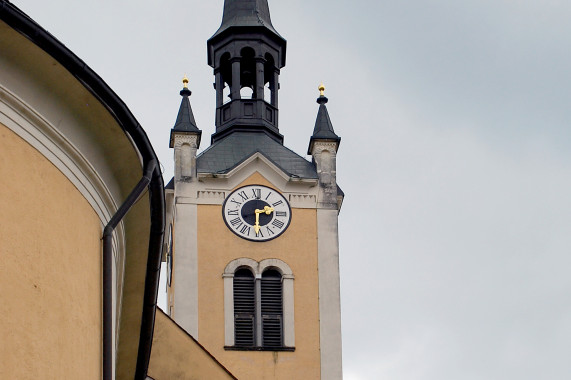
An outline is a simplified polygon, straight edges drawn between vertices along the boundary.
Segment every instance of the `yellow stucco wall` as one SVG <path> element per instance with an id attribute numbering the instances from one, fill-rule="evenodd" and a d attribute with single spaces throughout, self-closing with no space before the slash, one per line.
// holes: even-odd
<path id="1" fill-rule="evenodd" d="M 214 380 L 235 379 L 232 375 L 181 328 L 177 325 L 159 309 L 157 308 L 151 357 L 149 366 L 148 375 L 157 380 Z"/>
<path id="2" fill-rule="evenodd" d="M 97 216 L 87 201 L 62 173 L 37 151 L 6 127 L 0 124 L 0 177 L 2 181 L 0 188 L 0 282 L 2 311 L 0 315 L 0 378 L 13 379 L 101 379 L 101 226 Z"/>
<path id="3" fill-rule="evenodd" d="M 199 325 L 199 342 L 203 345 L 225 366 L 239 379 L 281 379 L 285 380 L 298 379 L 311 380 L 320 378 L 319 323 L 319 310 L 317 260 L 317 214 L 315 209 L 292 209 L 292 218 L 290 226 L 279 238 L 266 242 L 252 242 L 239 238 L 226 227 L 221 215 L 221 206 L 198 205 Z M 290 266 L 295 277 L 294 283 L 295 335 L 295 352 L 245 351 L 228 351 L 224 349 L 224 298 L 222 273 L 229 262 L 240 257 L 246 257 L 259 261 L 269 258 L 278 258 Z M 276 188 L 256 172 L 240 185 L 260 184 Z"/>

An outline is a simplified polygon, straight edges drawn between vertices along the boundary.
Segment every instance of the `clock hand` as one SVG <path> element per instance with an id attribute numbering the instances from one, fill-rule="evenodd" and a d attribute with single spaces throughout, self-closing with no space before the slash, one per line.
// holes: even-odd
<path id="1" fill-rule="evenodd" d="M 264 206 L 264 209 L 255 209 L 255 222 L 254 229 L 256 233 L 256 235 L 258 234 L 261 227 L 260 228 L 259 221 L 259 215 L 262 213 L 266 213 L 264 214 L 270 215 L 274 210 L 273 208 L 268 206 Z"/>
<path id="2" fill-rule="evenodd" d="M 258 234 L 260 229 L 259 220 L 259 214 L 265 211 L 263 210 L 255 209 L 255 223 L 254 228 L 256 235 Z"/>

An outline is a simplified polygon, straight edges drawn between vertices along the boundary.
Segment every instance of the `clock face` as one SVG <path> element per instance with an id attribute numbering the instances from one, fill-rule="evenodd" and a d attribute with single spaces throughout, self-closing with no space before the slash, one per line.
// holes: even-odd
<path id="1" fill-rule="evenodd" d="M 277 190 L 261 185 L 249 185 L 237 189 L 230 194 L 225 200 L 222 208 L 223 218 L 228 228 L 235 234 L 242 238 L 253 241 L 267 241 L 275 238 L 281 235 L 289 226 L 291 219 L 291 209 L 286 199 Z"/>

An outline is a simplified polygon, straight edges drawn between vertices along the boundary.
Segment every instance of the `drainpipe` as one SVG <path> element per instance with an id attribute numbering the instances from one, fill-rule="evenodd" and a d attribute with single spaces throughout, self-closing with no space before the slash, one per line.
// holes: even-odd
<path id="1" fill-rule="evenodd" d="M 147 188 L 151 181 L 153 172 L 156 167 L 156 160 L 151 160 L 146 163 L 143 176 L 124 202 L 113 216 L 104 229 L 102 238 L 103 242 L 103 380 L 113 380 L 113 331 L 112 327 L 113 319 L 113 281 L 112 277 L 113 259 L 113 251 L 112 246 L 113 232 L 123 218 Z"/>

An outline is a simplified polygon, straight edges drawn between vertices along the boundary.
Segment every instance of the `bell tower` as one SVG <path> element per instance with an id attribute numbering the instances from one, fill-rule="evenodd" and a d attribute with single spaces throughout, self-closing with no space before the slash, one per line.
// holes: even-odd
<path id="1" fill-rule="evenodd" d="M 309 120 L 306 127 L 309 137 L 308 159 L 285 147 L 278 125 L 278 99 L 280 70 L 285 66 L 286 42 L 272 24 L 267 0 L 225 0 L 221 26 L 208 41 L 208 64 L 213 68 L 216 94 L 215 131 L 211 137 L 211 145 L 198 155 L 201 133 L 193 117 L 187 78 L 180 94 L 183 98 L 171 136 L 170 145 L 174 150 L 175 176 L 166 188 L 169 238 L 165 248 L 169 270 L 168 288 L 168 314 L 236 377 L 243 379 L 342 379 L 339 279 L 338 216 L 344 195 L 337 184 L 336 161 L 340 138 L 334 131 L 326 106 L 325 88 L 320 86 L 319 106 L 313 132 Z"/>
<path id="2" fill-rule="evenodd" d="M 214 68 L 216 96 L 216 132 L 212 137 L 213 143 L 235 130 L 251 130 L 262 131 L 281 143 L 283 139 L 278 130 L 278 95 L 280 70 L 285 64 L 286 41 L 277 32 L 272 25 L 267 0 L 244 0 L 242 1 L 225 1 L 222 24 L 218 30 L 207 42 L 208 54 L 208 64 Z"/>

